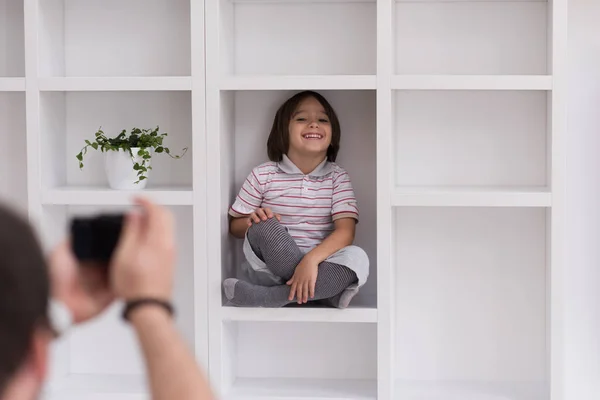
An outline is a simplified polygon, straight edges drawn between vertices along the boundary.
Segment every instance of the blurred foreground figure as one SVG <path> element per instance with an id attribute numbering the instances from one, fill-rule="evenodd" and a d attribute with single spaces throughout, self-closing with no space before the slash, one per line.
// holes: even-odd
<path id="1" fill-rule="evenodd" d="M 0 400 L 33 400 L 39 398 L 47 375 L 49 346 L 58 335 L 72 323 L 79 324 L 98 316 L 116 299 L 123 300 L 126 305 L 124 317 L 134 329 L 144 355 L 152 400 L 213 400 L 213 395 L 191 352 L 185 345 L 174 325 L 171 304 L 175 257 L 174 221 L 171 214 L 165 209 L 140 198 L 141 211 L 128 214 L 116 250 L 108 266 L 79 264 L 66 241 L 53 250 L 49 260 L 45 260 L 42 250 L 32 229 L 27 222 L 6 208 L 0 205 Z"/>

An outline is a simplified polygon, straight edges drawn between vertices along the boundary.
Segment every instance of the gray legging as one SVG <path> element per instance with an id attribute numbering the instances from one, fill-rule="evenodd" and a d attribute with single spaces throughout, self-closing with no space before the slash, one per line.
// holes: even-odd
<path id="1" fill-rule="evenodd" d="M 287 282 L 293 275 L 296 267 L 304 255 L 286 229 L 273 217 L 250 227 L 247 234 L 248 240 L 255 254 L 264 261 L 268 269 L 274 274 Z M 228 280 L 224 283 L 226 295 L 232 304 L 240 306 L 263 307 L 280 307 L 298 300 L 288 300 L 291 287 L 286 284 L 268 287 L 256 285 L 247 282 L 236 280 Z M 350 285 L 357 281 L 357 276 L 352 270 L 342 265 L 325 261 L 319 264 L 319 270 L 315 287 L 315 297 L 311 299 L 309 295 L 309 300 L 316 300 L 329 299 L 339 294 Z"/>

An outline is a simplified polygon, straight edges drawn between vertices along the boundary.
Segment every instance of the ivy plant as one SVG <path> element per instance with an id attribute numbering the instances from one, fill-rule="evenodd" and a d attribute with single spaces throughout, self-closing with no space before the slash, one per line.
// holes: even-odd
<path id="1" fill-rule="evenodd" d="M 147 178 L 147 172 L 153 168 L 148 164 L 152 157 L 151 152 L 160 153 L 165 153 L 173 158 L 180 159 L 187 151 L 187 147 L 183 149 L 181 155 L 173 155 L 168 147 L 163 145 L 163 140 L 169 134 L 165 133 L 159 133 L 159 126 L 153 129 L 142 129 L 135 127 L 128 133 L 124 128 L 116 137 L 110 138 L 106 136 L 101 127 L 96 131 L 94 141 L 85 140 L 86 145 L 82 149 L 76 156 L 81 170 L 84 166 L 83 159 L 90 147 L 95 150 L 101 149 L 100 152 L 125 150 L 133 157 L 132 147 L 136 149 L 136 155 L 141 156 L 141 161 L 134 163 L 132 167 L 137 173 L 138 180 L 134 183 L 138 183 Z"/>

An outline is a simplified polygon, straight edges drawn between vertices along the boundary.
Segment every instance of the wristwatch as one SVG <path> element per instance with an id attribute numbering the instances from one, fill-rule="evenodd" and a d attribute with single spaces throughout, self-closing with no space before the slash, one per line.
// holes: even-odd
<path id="1" fill-rule="evenodd" d="M 73 317 L 71 312 L 66 305 L 62 302 L 56 299 L 50 298 L 49 302 L 48 313 L 49 318 L 51 327 L 57 336 L 60 336 L 68 330 L 73 324 Z"/>

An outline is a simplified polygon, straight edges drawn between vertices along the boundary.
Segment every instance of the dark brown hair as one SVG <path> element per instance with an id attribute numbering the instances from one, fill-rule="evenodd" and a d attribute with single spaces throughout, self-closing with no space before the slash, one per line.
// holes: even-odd
<path id="1" fill-rule="evenodd" d="M 282 160 L 284 154 L 287 154 L 289 147 L 289 124 L 292 116 L 301 102 L 305 99 L 311 97 L 315 98 L 323 107 L 330 121 L 332 132 L 331 143 L 327 150 L 327 160 L 333 163 L 336 159 L 340 146 L 341 130 L 338 118 L 333 108 L 327 100 L 319 93 L 312 91 L 304 91 L 296 94 L 284 102 L 277 111 L 274 119 L 270 134 L 267 141 L 267 148 L 268 156 L 271 161 L 278 162 Z"/>
<path id="2" fill-rule="evenodd" d="M 25 219 L 9 209 L 0 202 L 0 395 L 4 392 L 9 381 L 25 361 L 31 348 L 32 338 L 38 327 L 48 326 L 47 313 L 47 308 L 49 293 L 49 278 L 42 250 L 32 229 Z"/>

